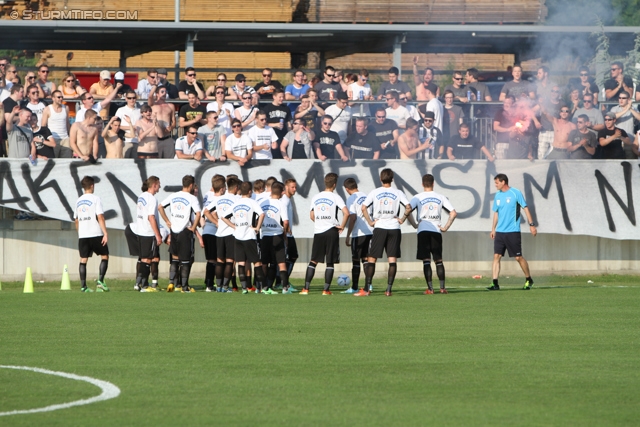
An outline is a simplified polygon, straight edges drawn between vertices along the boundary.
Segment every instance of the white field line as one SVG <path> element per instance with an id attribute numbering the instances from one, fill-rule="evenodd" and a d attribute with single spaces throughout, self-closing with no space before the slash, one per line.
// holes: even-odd
<path id="1" fill-rule="evenodd" d="M 81 376 L 69 373 L 55 371 L 39 368 L 22 366 L 0 365 L 0 368 L 31 371 L 44 374 L 57 376 L 74 380 L 87 382 L 100 388 L 102 392 L 100 395 L 93 397 L 60 404 L 56 404 L 39 408 L 23 410 L 17 410 L 5 412 L 0 412 L 0 416 L 37 413 L 42 412 L 46 412 L 94 403 L 115 398 L 120 395 L 121 391 L 118 387 L 111 383 L 97 379 L 85 376 Z"/>

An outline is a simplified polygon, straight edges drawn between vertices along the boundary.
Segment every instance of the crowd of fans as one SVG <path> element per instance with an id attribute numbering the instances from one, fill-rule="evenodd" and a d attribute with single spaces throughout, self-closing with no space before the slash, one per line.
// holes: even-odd
<path id="1" fill-rule="evenodd" d="M 551 78 L 547 66 L 538 68 L 535 83 L 524 79 L 520 65 L 512 66 L 513 80 L 503 85 L 498 100 L 494 100 L 486 84 L 478 81 L 479 73 L 475 68 L 453 72 L 452 83 L 441 90 L 434 82 L 435 71 L 428 67 L 420 74 L 414 57 L 413 75 L 415 91 L 399 78 L 399 70 L 393 67 L 388 70 L 388 79 L 373 93 L 367 70 L 345 75 L 328 65 L 322 75 L 309 78 L 304 71 L 296 70 L 287 86 L 274 79 L 272 70 L 264 68 L 261 82 L 251 87 L 243 74 L 237 74 L 231 83 L 223 72 L 218 74 L 215 84 L 205 88 L 193 67 L 186 67 L 183 80 L 176 86 L 167 81 L 167 69 L 150 69 L 135 89 L 124 83 L 124 73 L 104 71 L 88 89 L 83 87 L 72 73 L 67 73 L 58 87 L 49 78 L 49 67 L 44 64 L 24 76 L 24 85 L 7 58 L 0 58 L 0 89 L 2 132 L 1 154 L 13 158 L 47 159 L 52 158 L 77 158 L 92 162 L 99 158 L 172 158 L 202 161 L 231 160 L 244 165 L 252 159 L 342 159 L 465 159 L 478 158 L 543 159 L 638 158 L 638 142 L 633 127 L 640 117 L 632 102 L 640 100 L 640 92 L 618 61 L 611 64 L 611 78 L 604 83 L 604 101 L 614 101 L 619 104 L 608 110 L 601 104 L 599 90 L 587 67 L 580 67 L 578 76 L 562 86 Z M 470 103 L 501 101 L 503 106 L 492 111 L 495 140 L 485 144 L 471 130 Z"/>

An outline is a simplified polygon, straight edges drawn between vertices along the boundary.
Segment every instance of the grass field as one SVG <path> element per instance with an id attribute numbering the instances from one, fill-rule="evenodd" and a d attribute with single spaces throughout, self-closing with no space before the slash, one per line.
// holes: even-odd
<path id="1" fill-rule="evenodd" d="M 538 277 L 533 291 L 521 291 L 522 278 L 501 279 L 501 292 L 482 291 L 488 281 L 448 279 L 449 295 L 422 295 L 423 285 L 421 280 L 397 280 L 393 298 L 384 297 L 382 282 L 373 282 L 376 293 L 367 299 L 337 294 L 323 297 L 316 286 L 311 295 L 171 294 L 134 293 L 131 282 L 109 282 L 113 292 L 82 294 L 75 282 L 72 291 L 60 292 L 58 283 L 36 284 L 35 294 L 22 294 L 22 283 L 3 283 L 0 293 L 0 365 L 22 365 L 72 373 L 109 381 L 123 392 L 113 400 L 44 413 L 0 417 L 1 426 L 175 426 L 179 425 L 310 426 L 637 426 L 640 418 L 640 285 L 636 276 L 565 277 Z M 41 407 L 96 396 L 101 390 L 90 384 L 31 372 L 0 369 L 0 412 Z"/>

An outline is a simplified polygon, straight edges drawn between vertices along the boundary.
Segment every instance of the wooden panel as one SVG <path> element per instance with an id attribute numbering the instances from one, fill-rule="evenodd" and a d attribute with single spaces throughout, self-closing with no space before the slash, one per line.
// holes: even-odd
<path id="1" fill-rule="evenodd" d="M 506 70 L 507 66 L 513 65 L 514 59 L 514 55 L 510 54 L 419 54 L 419 59 L 418 66 L 421 71 L 428 66 L 438 71 L 451 70 L 465 70 L 472 67 L 489 71 Z M 385 70 L 393 66 L 393 54 L 355 54 L 329 60 L 326 63 L 339 69 L 350 70 L 357 70 L 363 68 L 370 70 Z M 408 69 L 412 68 L 414 54 L 410 53 L 402 54 L 402 69 Z"/>

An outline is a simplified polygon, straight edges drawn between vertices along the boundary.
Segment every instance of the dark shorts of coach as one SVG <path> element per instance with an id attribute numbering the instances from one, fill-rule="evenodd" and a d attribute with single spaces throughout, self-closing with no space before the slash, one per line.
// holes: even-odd
<path id="1" fill-rule="evenodd" d="M 496 232 L 494 240 L 494 254 L 505 255 L 505 250 L 508 250 L 509 257 L 515 257 L 522 256 L 521 237 L 521 232 L 514 232 L 506 233 Z"/>
<path id="2" fill-rule="evenodd" d="M 177 256 L 180 261 L 185 262 L 190 261 L 193 253 L 193 232 L 187 228 L 178 233 L 171 232 L 171 239 L 170 252 L 173 256 Z"/>
<path id="3" fill-rule="evenodd" d="M 227 235 L 229 236 L 216 237 L 216 246 L 217 255 L 218 259 L 223 260 L 229 259 L 234 260 L 235 258 L 235 237 L 232 235 Z"/>
<path id="4" fill-rule="evenodd" d="M 352 260 L 360 260 L 368 257 L 369 248 L 372 235 L 364 235 L 366 236 L 351 237 L 351 246 Z"/>
<path id="5" fill-rule="evenodd" d="M 204 246 L 205 258 L 208 260 L 217 260 L 217 237 L 212 234 L 204 234 L 202 235 Z"/>
<path id="6" fill-rule="evenodd" d="M 261 251 L 261 262 L 264 264 L 278 264 L 286 262 L 287 256 L 285 242 L 285 237 L 281 234 L 276 236 L 262 236 L 259 243 Z"/>
<path id="7" fill-rule="evenodd" d="M 299 256 L 296 241 L 294 237 L 292 236 L 288 236 L 287 239 L 287 258 L 289 261 L 293 261 L 297 260 Z"/>
<path id="8" fill-rule="evenodd" d="M 253 239 L 249 240 L 239 240 L 235 239 L 235 255 L 234 260 L 238 263 L 255 263 L 260 262 L 261 258 L 259 245 L 257 241 Z"/>
<path id="9" fill-rule="evenodd" d="M 105 255 L 109 255 L 108 245 L 102 245 L 103 236 L 95 236 L 97 237 L 83 238 L 79 239 L 78 244 L 80 258 L 87 258 L 91 257 L 93 253 L 101 256 Z"/>
<path id="10" fill-rule="evenodd" d="M 339 232 L 337 228 L 334 227 L 322 233 L 314 234 L 312 249 L 311 260 L 320 263 L 324 263 L 326 258 L 326 262 L 329 264 L 336 264 L 340 262 Z"/>
<path id="11" fill-rule="evenodd" d="M 431 258 L 431 254 L 433 256 L 433 260 L 442 260 L 442 234 L 440 233 L 429 231 L 423 231 L 417 234 L 417 252 L 416 259 L 423 260 Z"/>
<path id="12" fill-rule="evenodd" d="M 387 257 L 401 258 L 401 230 L 399 229 L 390 230 L 386 229 L 374 229 L 372 238 L 370 243 L 369 254 L 367 256 L 378 259 L 383 257 L 383 251 L 386 251 Z"/>

